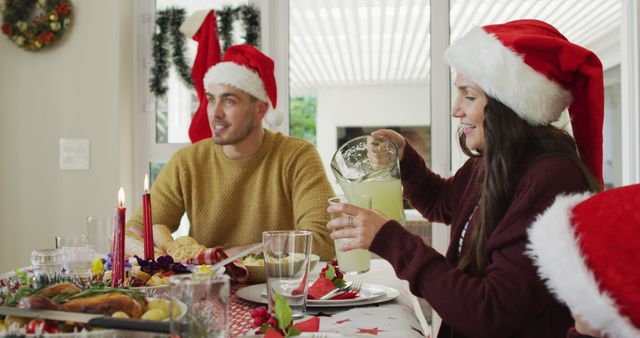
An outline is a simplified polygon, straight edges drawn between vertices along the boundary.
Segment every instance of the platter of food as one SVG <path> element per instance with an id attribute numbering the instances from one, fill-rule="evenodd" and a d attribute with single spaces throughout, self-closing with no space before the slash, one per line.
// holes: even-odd
<path id="1" fill-rule="evenodd" d="M 186 313 L 186 305 L 176 301 L 147 297 L 135 290 L 112 288 L 96 285 L 83 290 L 68 282 L 61 282 L 52 284 L 43 288 L 35 289 L 27 284 L 5 296 L 3 307 L 12 307 L 27 310 L 48 310 L 69 312 L 69 319 L 74 318 L 73 313 L 93 314 L 121 318 L 127 318 L 154 321 L 166 321 L 171 316 L 178 318 Z M 68 320 L 62 321 L 35 319 L 24 317 L 17 317 L 9 315 L 0 320 L 0 335 L 5 333 L 35 335 L 45 333 L 49 336 L 72 337 L 81 332 L 83 336 L 92 334 L 94 328 L 85 324 L 74 322 Z M 99 334 L 104 334 L 105 330 L 98 330 Z"/>

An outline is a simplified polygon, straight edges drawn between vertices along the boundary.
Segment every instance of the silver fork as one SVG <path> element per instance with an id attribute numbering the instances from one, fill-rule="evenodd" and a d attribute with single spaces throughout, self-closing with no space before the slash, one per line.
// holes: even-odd
<path id="1" fill-rule="evenodd" d="M 354 282 L 353 282 L 348 291 L 349 292 L 354 292 L 356 293 L 360 291 L 362 286 L 362 282 L 358 281 Z"/>
<path id="2" fill-rule="evenodd" d="M 327 335 L 325 334 L 313 334 L 311 338 L 327 338 Z"/>
<path id="3" fill-rule="evenodd" d="M 320 300 L 325 300 L 330 298 L 338 294 L 349 292 L 355 283 L 358 283 L 356 282 L 351 282 L 351 283 L 341 288 L 337 288 L 331 291 L 320 298 Z"/>

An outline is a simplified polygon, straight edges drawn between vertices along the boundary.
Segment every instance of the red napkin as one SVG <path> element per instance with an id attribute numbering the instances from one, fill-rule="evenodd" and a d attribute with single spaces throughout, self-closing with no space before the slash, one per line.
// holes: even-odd
<path id="1" fill-rule="evenodd" d="M 308 288 L 307 295 L 307 299 L 319 299 L 333 290 L 337 288 L 332 282 L 332 281 L 325 277 L 320 277 Z"/>
<path id="2" fill-rule="evenodd" d="M 227 245 L 220 245 L 213 248 L 207 249 L 188 262 L 192 264 L 213 264 L 229 257 L 228 256 L 223 249 Z M 242 264 L 240 260 L 237 259 L 232 262 L 225 265 L 226 273 L 230 276 L 231 280 L 240 283 L 247 283 L 249 277 L 249 273 L 246 267 Z"/>
<path id="3" fill-rule="evenodd" d="M 296 323 L 294 326 L 303 332 L 318 332 L 319 330 L 320 321 L 319 317 L 314 316 L 310 318 L 310 319 Z"/>
<path id="4" fill-rule="evenodd" d="M 309 288 L 307 294 L 307 299 L 316 300 L 327 294 L 337 288 L 332 281 L 324 277 L 319 277 Z M 329 298 L 329 300 L 352 299 L 357 298 L 360 292 L 353 292 L 345 292 Z"/>
<path id="5" fill-rule="evenodd" d="M 356 292 L 351 291 L 340 294 L 339 294 L 333 297 L 329 298 L 331 300 L 353 299 L 357 298 L 359 294 L 359 292 Z"/>

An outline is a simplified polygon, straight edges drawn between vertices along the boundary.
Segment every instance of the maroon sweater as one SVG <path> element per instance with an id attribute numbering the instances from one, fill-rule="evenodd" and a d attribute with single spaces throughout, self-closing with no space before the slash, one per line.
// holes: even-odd
<path id="1" fill-rule="evenodd" d="M 568 310 L 556 301 L 538 277 L 534 266 L 524 253 L 527 241 L 526 230 L 538 214 L 550 206 L 559 193 L 585 191 L 587 187 L 581 171 L 570 158 L 560 155 L 552 155 L 521 162 L 526 164 L 515 176 L 517 180 L 512 203 L 488 240 L 485 251 L 488 262 L 483 278 L 455 268 L 458 261 L 458 239 L 477 202 L 482 178 L 482 159 L 471 158 L 450 178 L 444 179 L 427 168 L 420 156 L 408 145 L 401 165 L 404 196 L 429 221 L 451 224 L 451 242 L 445 257 L 394 221 L 387 222 L 375 237 L 370 250 L 388 260 L 393 266 L 398 277 L 409 281 L 412 293 L 426 299 L 444 321 L 437 337 L 533 337 L 540 338 L 565 337 L 573 322 Z M 476 213 L 469 226 L 463 246 L 468 243 Z"/>

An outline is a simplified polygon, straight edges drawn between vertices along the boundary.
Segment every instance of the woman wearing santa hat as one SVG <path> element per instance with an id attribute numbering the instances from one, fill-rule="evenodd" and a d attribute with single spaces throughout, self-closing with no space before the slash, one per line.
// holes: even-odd
<path id="1" fill-rule="evenodd" d="M 640 271 L 637 266 L 640 259 L 640 211 L 640 184 L 608 190 L 595 195 L 585 193 L 558 196 L 555 202 L 533 224 L 529 230 L 529 253 L 538 268 L 538 273 L 559 300 L 568 305 L 576 321 L 575 328 L 570 331 L 567 337 L 640 337 Z"/>
<path id="2" fill-rule="evenodd" d="M 451 114 L 460 120 L 459 138 L 461 148 L 470 158 L 452 177 L 444 178 L 431 171 L 410 144 L 395 132 L 384 130 L 373 133 L 391 138 L 399 147 L 401 155 L 401 174 L 405 198 L 429 221 L 451 224 L 451 244 L 444 256 L 399 225 L 378 212 L 344 204 L 329 207 L 330 212 L 342 212 L 350 216 L 332 220 L 328 225 L 332 229 L 353 225 L 349 228 L 332 232 L 334 238 L 355 238 L 345 249 L 366 248 L 391 262 L 399 278 L 408 280 L 413 293 L 426 299 L 443 320 L 438 337 L 563 337 L 573 322 L 568 309 L 555 300 L 537 275 L 535 267 L 525 253 L 527 229 L 538 214 L 547 208 L 558 194 L 600 190 L 602 185 L 602 148 L 603 84 L 601 63 L 593 53 L 570 42 L 551 25 L 535 20 L 520 20 L 475 28 L 447 49 L 446 58 L 456 73 L 455 83 L 458 92 Z M 551 125 L 567 107 L 571 118 L 574 138 Z M 385 161 L 380 154 L 372 153 L 372 161 Z"/>

